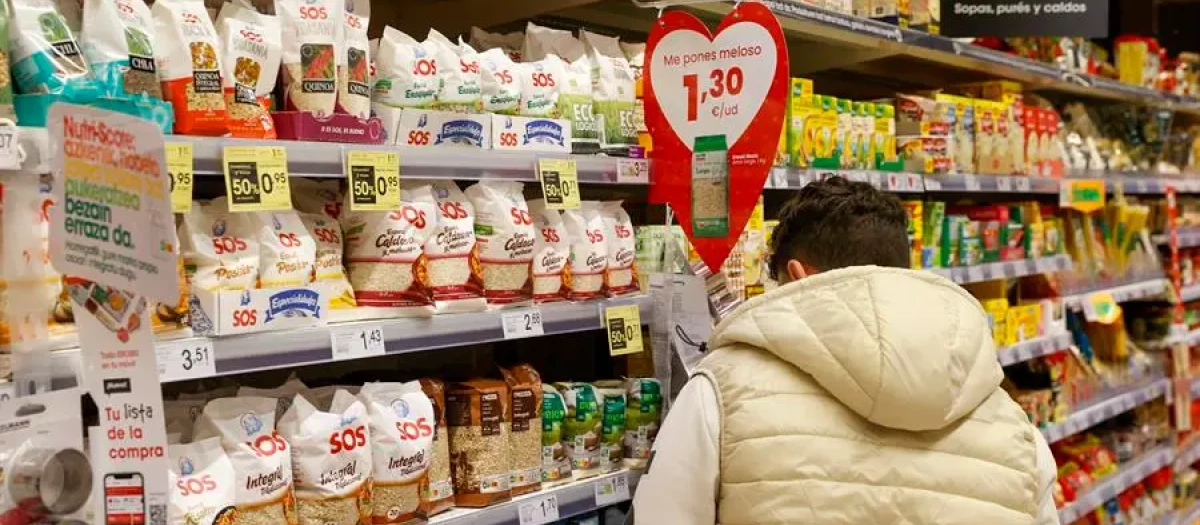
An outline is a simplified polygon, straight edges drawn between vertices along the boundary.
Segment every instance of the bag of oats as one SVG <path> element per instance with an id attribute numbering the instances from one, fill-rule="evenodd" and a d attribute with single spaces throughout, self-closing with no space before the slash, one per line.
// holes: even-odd
<path id="1" fill-rule="evenodd" d="M 349 283 L 343 264 L 343 249 L 341 224 L 334 219 L 324 215 L 309 213 L 301 213 L 300 218 L 316 245 L 313 282 L 322 284 L 323 290 L 329 297 L 330 307 L 334 309 L 348 309 L 356 306 L 354 292 Z"/>
<path id="2" fill-rule="evenodd" d="M 636 96 L 634 88 L 634 74 L 616 37 L 609 37 L 581 30 L 581 39 L 585 44 L 593 70 L 593 89 L 594 107 L 601 148 L 605 151 L 627 151 L 629 147 L 637 144 L 637 132 L 633 118 Z"/>
<path id="3" fill-rule="evenodd" d="M 626 380 L 626 427 L 624 439 L 624 463 L 627 468 L 644 469 L 650 457 L 651 449 L 659 428 L 662 408 L 662 394 L 661 383 L 655 378 L 631 378 Z"/>
<path id="4" fill-rule="evenodd" d="M 512 426 L 509 440 L 512 468 L 510 487 L 513 496 L 541 490 L 542 473 L 542 392 L 540 375 L 529 364 L 520 364 L 510 368 L 501 368 L 502 375 L 509 388 L 511 401 Z"/>
<path id="5" fill-rule="evenodd" d="M 554 387 L 562 394 L 566 409 L 563 426 L 563 443 L 571 462 L 572 479 L 578 480 L 594 476 L 600 472 L 600 450 L 602 430 L 601 395 L 595 386 L 587 383 L 555 383 Z"/>
<path id="6" fill-rule="evenodd" d="M 229 212 L 224 198 L 218 198 L 211 201 L 196 201 L 189 212 L 183 215 L 178 234 L 181 252 L 191 288 L 209 291 L 254 289 L 257 285 L 259 265 L 259 246 L 256 233 L 247 214 Z"/>
<path id="7" fill-rule="evenodd" d="M 106 96 L 124 96 L 144 93 L 154 98 L 162 99 L 162 92 L 157 73 L 154 48 L 155 34 L 149 6 L 144 1 L 128 0 L 85 2 L 83 9 L 80 43 L 93 75 L 100 83 Z"/>
<path id="8" fill-rule="evenodd" d="M 608 249 L 606 239 L 604 220 L 600 213 L 599 203 L 594 201 L 583 201 L 579 209 L 563 211 L 562 215 L 571 246 L 571 251 L 569 267 L 570 278 L 567 282 L 569 290 L 568 295 L 571 300 L 578 301 L 594 299 L 605 296 L 604 288 L 608 259 Z"/>
<path id="9" fill-rule="evenodd" d="M 371 98 L 369 40 L 367 34 L 370 5 L 369 0 L 350 0 L 345 3 L 344 50 L 339 56 L 338 66 L 338 104 L 341 110 L 360 119 L 370 118 Z"/>
<path id="10" fill-rule="evenodd" d="M 600 203 L 600 212 L 605 229 L 606 250 L 608 255 L 604 286 L 610 297 L 636 293 L 640 291 L 636 265 L 636 241 L 633 224 L 627 212 L 623 209 L 621 201 L 608 201 Z"/>
<path id="11" fill-rule="evenodd" d="M 504 306 L 528 305 L 532 295 L 532 283 L 530 272 L 535 234 L 531 216 L 523 196 L 523 186 L 521 182 L 505 181 L 482 181 L 467 188 L 466 195 L 473 205 L 476 213 L 475 228 L 483 279 L 484 291 L 488 304 Z"/>
<path id="12" fill-rule="evenodd" d="M 570 278 L 568 270 L 568 263 L 571 251 L 569 238 L 560 211 L 546 208 L 544 199 L 530 200 L 528 204 L 534 222 L 535 232 L 535 240 L 531 272 L 533 281 L 533 298 L 535 302 L 546 303 L 566 300 Z"/>
<path id="13" fill-rule="evenodd" d="M 483 284 L 474 228 L 475 212 L 471 202 L 453 181 L 437 181 L 432 183 L 432 190 L 437 203 L 439 217 L 436 226 L 425 244 L 428 273 L 438 313 L 477 311 L 485 309 L 487 304 L 483 296 Z"/>
<path id="14" fill-rule="evenodd" d="M 566 403 L 564 397 L 560 391 L 550 384 L 542 384 L 542 391 L 542 477 L 543 489 L 568 482 L 572 480 L 572 467 L 564 437 L 564 429 L 566 413 Z"/>
<path id="15" fill-rule="evenodd" d="M 283 46 L 282 50 L 284 105 L 286 109 L 311 113 L 318 118 L 329 117 L 334 111 L 337 99 L 337 76 L 336 69 L 342 49 L 342 29 L 345 23 L 343 0 L 275 0 L 276 13 L 281 20 Z"/>
<path id="16" fill-rule="evenodd" d="M 431 28 L 424 43 L 425 49 L 429 51 L 435 59 L 437 73 L 440 83 L 436 105 L 439 110 L 465 113 L 478 113 L 481 106 L 481 90 L 479 64 L 479 54 L 468 45 L 456 45 L 439 32 Z"/>
<path id="17" fill-rule="evenodd" d="M 425 378 L 419 380 L 422 389 L 431 402 L 434 413 L 435 428 L 429 465 L 428 473 L 421 483 L 420 496 L 420 505 L 417 512 L 419 517 L 426 519 L 453 507 L 454 502 L 453 479 L 451 474 L 449 442 L 445 414 L 445 385 L 441 380 Z"/>
<path id="18" fill-rule="evenodd" d="M 303 287 L 312 281 L 316 254 L 316 244 L 305 226 L 298 213 L 293 210 L 256 212 L 248 214 L 257 234 L 260 248 L 259 288 Z"/>
<path id="19" fill-rule="evenodd" d="M 368 523 L 381 524 L 406 523 L 416 518 L 421 502 L 421 486 L 429 469 L 436 421 L 433 406 L 416 381 L 404 383 L 370 383 L 363 385 L 358 396 L 366 407 L 372 440 L 373 481 L 372 506 Z"/>
<path id="20" fill-rule="evenodd" d="M 386 212 L 353 212 L 345 205 L 342 220 L 348 274 L 359 306 L 395 308 L 395 315 L 431 315 L 434 311 L 434 302 L 423 247 L 438 224 L 437 206 L 430 186 L 425 185 L 414 188 L 401 188 L 402 205 L 399 209 Z"/>
<path id="21" fill-rule="evenodd" d="M 518 67 L 501 48 L 492 48 L 479 54 L 482 108 L 486 112 L 512 115 L 517 113 L 521 106 L 521 97 L 523 90 L 523 78 Z"/>
<path id="22" fill-rule="evenodd" d="M 595 386 L 601 397 L 600 403 L 601 417 L 600 466 L 600 472 L 611 472 L 621 469 L 623 462 L 623 443 L 626 427 L 626 393 L 624 381 L 619 380 L 596 381 Z"/>
<path id="23" fill-rule="evenodd" d="M 229 127 L 232 137 L 272 139 L 277 137 L 276 129 L 270 113 L 271 97 L 278 76 L 282 45 L 279 19 L 275 16 L 263 14 L 238 3 L 228 2 L 221 9 L 215 24 L 221 47 L 223 72 L 223 94 L 229 116 Z"/>
<path id="24" fill-rule="evenodd" d="M 469 507 L 482 507 L 509 500 L 511 496 L 510 484 L 512 467 L 509 438 L 511 419 L 509 391 L 504 381 L 477 379 L 451 385 L 446 396 L 446 412 L 456 506 Z"/>
<path id="25" fill-rule="evenodd" d="M 255 397 L 270 398 L 276 401 L 276 407 L 275 416 L 276 420 L 282 417 L 290 407 L 293 399 L 297 395 L 309 389 L 301 380 L 293 376 L 278 387 L 270 388 L 260 388 L 245 386 L 238 387 L 236 393 L 237 397 Z"/>
<path id="26" fill-rule="evenodd" d="M 222 446 L 221 439 L 215 437 L 188 444 L 168 444 L 169 471 L 168 476 L 170 491 L 167 521 L 168 525 L 228 525 L 239 522 L 235 505 L 235 497 L 238 480 L 232 463 Z"/>
<path id="27" fill-rule="evenodd" d="M 91 83 L 90 70 L 75 37 L 66 20 L 57 10 L 53 0 L 12 0 L 11 5 L 11 25 L 8 32 L 12 47 L 12 75 L 17 91 L 23 94 L 62 93 L 69 88 L 83 87 Z"/>
<path id="28" fill-rule="evenodd" d="M 370 479 L 372 462 L 371 435 L 364 405 L 351 394 L 343 390 L 337 390 L 328 411 L 320 411 L 302 395 L 296 395 L 290 407 L 279 423 L 280 433 L 291 446 L 292 464 L 295 478 L 296 510 L 300 525 L 356 525 L 369 519 Z"/>
<path id="29" fill-rule="evenodd" d="M 231 525 L 257 525 L 276 524 L 297 525 L 292 479 L 292 464 L 289 444 L 276 430 L 276 399 L 262 397 L 242 397 L 215 399 L 207 404 L 197 422 L 194 434 L 197 441 L 218 436 L 232 463 L 236 477 L 235 503 L 238 515 Z"/>
<path id="30" fill-rule="evenodd" d="M 152 5 L 151 12 L 155 23 L 157 60 L 164 98 L 172 104 L 175 117 L 174 131 L 180 134 L 218 136 L 226 134 L 229 129 L 228 115 L 223 92 L 222 67 L 219 38 L 202 0 L 159 0 Z"/>
<path id="31" fill-rule="evenodd" d="M 440 87 L 435 58 L 424 45 L 403 32 L 389 26 L 384 29 L 379 46 L 379 51 L 376 61 L 376 80 L 374 84 L 375 101 L 386 106 L 421 108 L 432 106 L 435 102 Z"/>

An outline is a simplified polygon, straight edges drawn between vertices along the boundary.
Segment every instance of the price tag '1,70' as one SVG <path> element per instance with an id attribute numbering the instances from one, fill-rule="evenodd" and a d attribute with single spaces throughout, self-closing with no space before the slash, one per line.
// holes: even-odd
<path id="1" fill-rule="evenodd" d="M 375 151 L 348 151 L 346 162 L 346 173 L 351 193 L 350 207 L 352 211 L 387 211 L 399 209 L 401 200 L 399 191 L 400 165 L 399 155 L 393 152 Z"/>
<path id="2" fill-rule="evenodd" d="M 176 341 L 162 342 L 156 345 L 157 364 L 160 381 L 175 381 L 210 377 L 216 375 L 215 360 L 212 341 L 207 338 L 192 338 Z"/>
<path id="3" fill-rule="evenodd" d="M 539 158 L 537 168 L 547 209 L 559 210 L 576 209 L 580 207 L 580 201 L 576 161 L 571 159 Z"/>
<path id="4" fill-rule="evenodd" d="M 226 146 L 224 150 L 224 170 L 229 209 L 234 212 L 253 211 L 271 211 L 292 209 L 287 158 L 285 148 L 276 146 Z"/>
<path id="5" fill-rule="evenodd" d="M 167 142 L 165 146 L 165 155 L 170 184 L 172 210 L 176 213 L 188 213 L 191 208 L 193 194 L 194 174 L 194 162 L 193 147 L 191 143 Z"/>
<path id="6" fill-rule="evenodd" d="M 382 326 L 376 324 L 359 324 L 331 329 L 332 359 L 337 360 L 354 359 L 384 355 L 386 349 Z"/>
<path id="7" fill-rule="evenodd" d="M 559 511 L 557 498 L 553 493 L 545 496 L 531 500 L 526 503 L 521 504 L 518 509 L 519 525 L 542 525 L 559 520 Z"/>
<path id="8" fill-rule="evenodd" d="M 643 349 L 642 333 L 639 306 L 635 305 L 612 306 L 604 309 L 605 329 L 608 333 L 610 355 L 616 356 L 620 355 L 641 353 Z"/>

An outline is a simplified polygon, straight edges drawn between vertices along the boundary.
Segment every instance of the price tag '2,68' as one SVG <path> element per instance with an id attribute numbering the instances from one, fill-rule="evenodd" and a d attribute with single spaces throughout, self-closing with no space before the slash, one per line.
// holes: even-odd
<path id="1" fill-rule="evenodd" d="M 576 161 L 571 159 L 539 158 L 537 168 L 546 204 L 546 208 L 558 210 L 576 209 L 580 207 L 580 201 Z"/>
<path id="2" fill-rule="evenodd" d="M 400 168 L 399 154 L 381 151 L 348 151 L 346 162 L 346 172 L 351 192 L 350 207 L 352 211 L 387 211 L 399 209 L 401 200 L 399 188 Z"/>
<path id="3" fill-rule="evenodd" d="M 292 209 L 286 151 L 284 147 L 270 146 L 226 146 L 224 150 L 224 170 L 229 209 L 234 212 L 251 211 L 271 211 Z"/>
<path id="4" fill-rule="evenodd" d="M 188 213 L 191 209 L 194 179 L 193 147 L 191 143 L 181 142 L 167 142 L 165 146 L 165 155 L 168 173 L 170 178 L 170 185 L 172 209 L 175 213 Z"/>
<path id="5" fill-rule="evenodd" d="M 604 309 L 605 329 L 608 333 L 610 355 L 616 356 L 620 355 L 641 353 L 643 349 L 642 333 L 639 306 L 635 305 L 612 306 Z"/>

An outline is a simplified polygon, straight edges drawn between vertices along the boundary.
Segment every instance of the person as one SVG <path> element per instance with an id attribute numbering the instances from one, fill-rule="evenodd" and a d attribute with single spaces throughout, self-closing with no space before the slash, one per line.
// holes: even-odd
<path id="1" fill-rule="evenodd" d="M 869 185 L 836 177 L 804 186 L 783 208 L 771 242 L 770 271 L 780 286 L 739 306 L 714 328 L 707 354 L 670 408 L 634 496 L 633 514 L 638 525 L 759 524 L 832 525 L 1059 524 L 1052 493 L 1057 470 L 1048 445 L 1020 408 L 1000 386 L 1003 378 L 986 313 L 968 291 L 931 272 L 911 269 L 906 211 L 898 199 Z"/>

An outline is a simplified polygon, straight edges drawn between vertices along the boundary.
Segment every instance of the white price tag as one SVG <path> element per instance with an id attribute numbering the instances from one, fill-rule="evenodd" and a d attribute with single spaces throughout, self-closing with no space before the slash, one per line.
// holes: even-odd
<path id="1" fill-rule="evenodd" d="M 996 182 L 997 190 L 1001 192 L 1012 192 L 1012 179 L 1007 176 L 996 176 Z"/>
<path id="2" fill-rule="evenodd" d="M 545 335 L 541 310 L 534 308 L 526 308 L 524 309 L 503 312 L 501 316 L 502 325 L 505 339 L 511 339 L 540 336 Z"/>
<path id="3" fill-rule="evenodd" d="M 559 519 L 559 512 L 557 499 L 554 494 L 550 494 L 519 505 L 519 525 L 543 525 L 555 521 Z"/>
<path id="4" fill-rule="evenodd" d="M 906 179 L 909 190 L 915 192 L 919 191 L 923 191 L 924 187 L 922 184 L 922 177 L 917 174 L 910 173 L 904 175 Z"/>
<path id="5" fill-rule="evenodd" d="M 906 183 L 907 179 L 903 176 L 897 173 L 889 173 L 886 177 L 887 191 L 906 191 L 907 187 Z"/>
<path id="6" fill-rule="evenodd" d="M 970 283 L 982 282 L 985 281 L 984 268 L 981 266 L 977 265 L 975 266 L 971 266 L 967 268 L 967 282 Z"/>
<path id="7" fill-rule="evenodd" d="M 617 159 L 616 183 L 625 184 L 649 184 L 649 165 L 647 160 L 643 159 Z"/>
<path id="8" fill-rule="evenodd" d="M 0 127 L 0 169 L 11 170 L 17 170 L 21 168 L 21 159 L 18 144 L 18 129 L 16 126 L 4 125 Z"/>
<path id="9" fill-rule="evenodd" d="M 969 175 L 963 175 L 964 183 L 966 191 L 977 192 L 981 190 L 981 185 L 979 180 L 976 176 L 967 174 Z"/>
<path id="10" fill-rule="evenodd" d="M 175 341 L 162 342 L 156 345 L 157 364 L 160 381 L 176 381 L 216 376 L 215 359 L 212 340 L 207 338 L 192 338 Z"/>
<path id="11" fill-rule="evenodd" d="M 626 501 L 630 499 L 628 480 L 626 473 L 620 473 L 611 477 L 598 481 L 594 485 L 596 507 L 603 507 Z"/>
<path id="12" fill-rule="evenodd" d="M 855 170 L 853 171 L 842 172 L 842 175 L 849 180 L 857 182 L 869 182 L 869 175 L 865 172 Z M 827 173 L 822 175 L 822 179 L 838 175 L 837 173 Z"/>
<path id="13" fill-rule="evenodd" d="M 339 360 L 354 359 L 384 355 L 385 351 L 385 343 L 382 326 L 377 324 L 358 324 L 350 326 L 331 328 L 330 334 L 333 360 Z"/>

